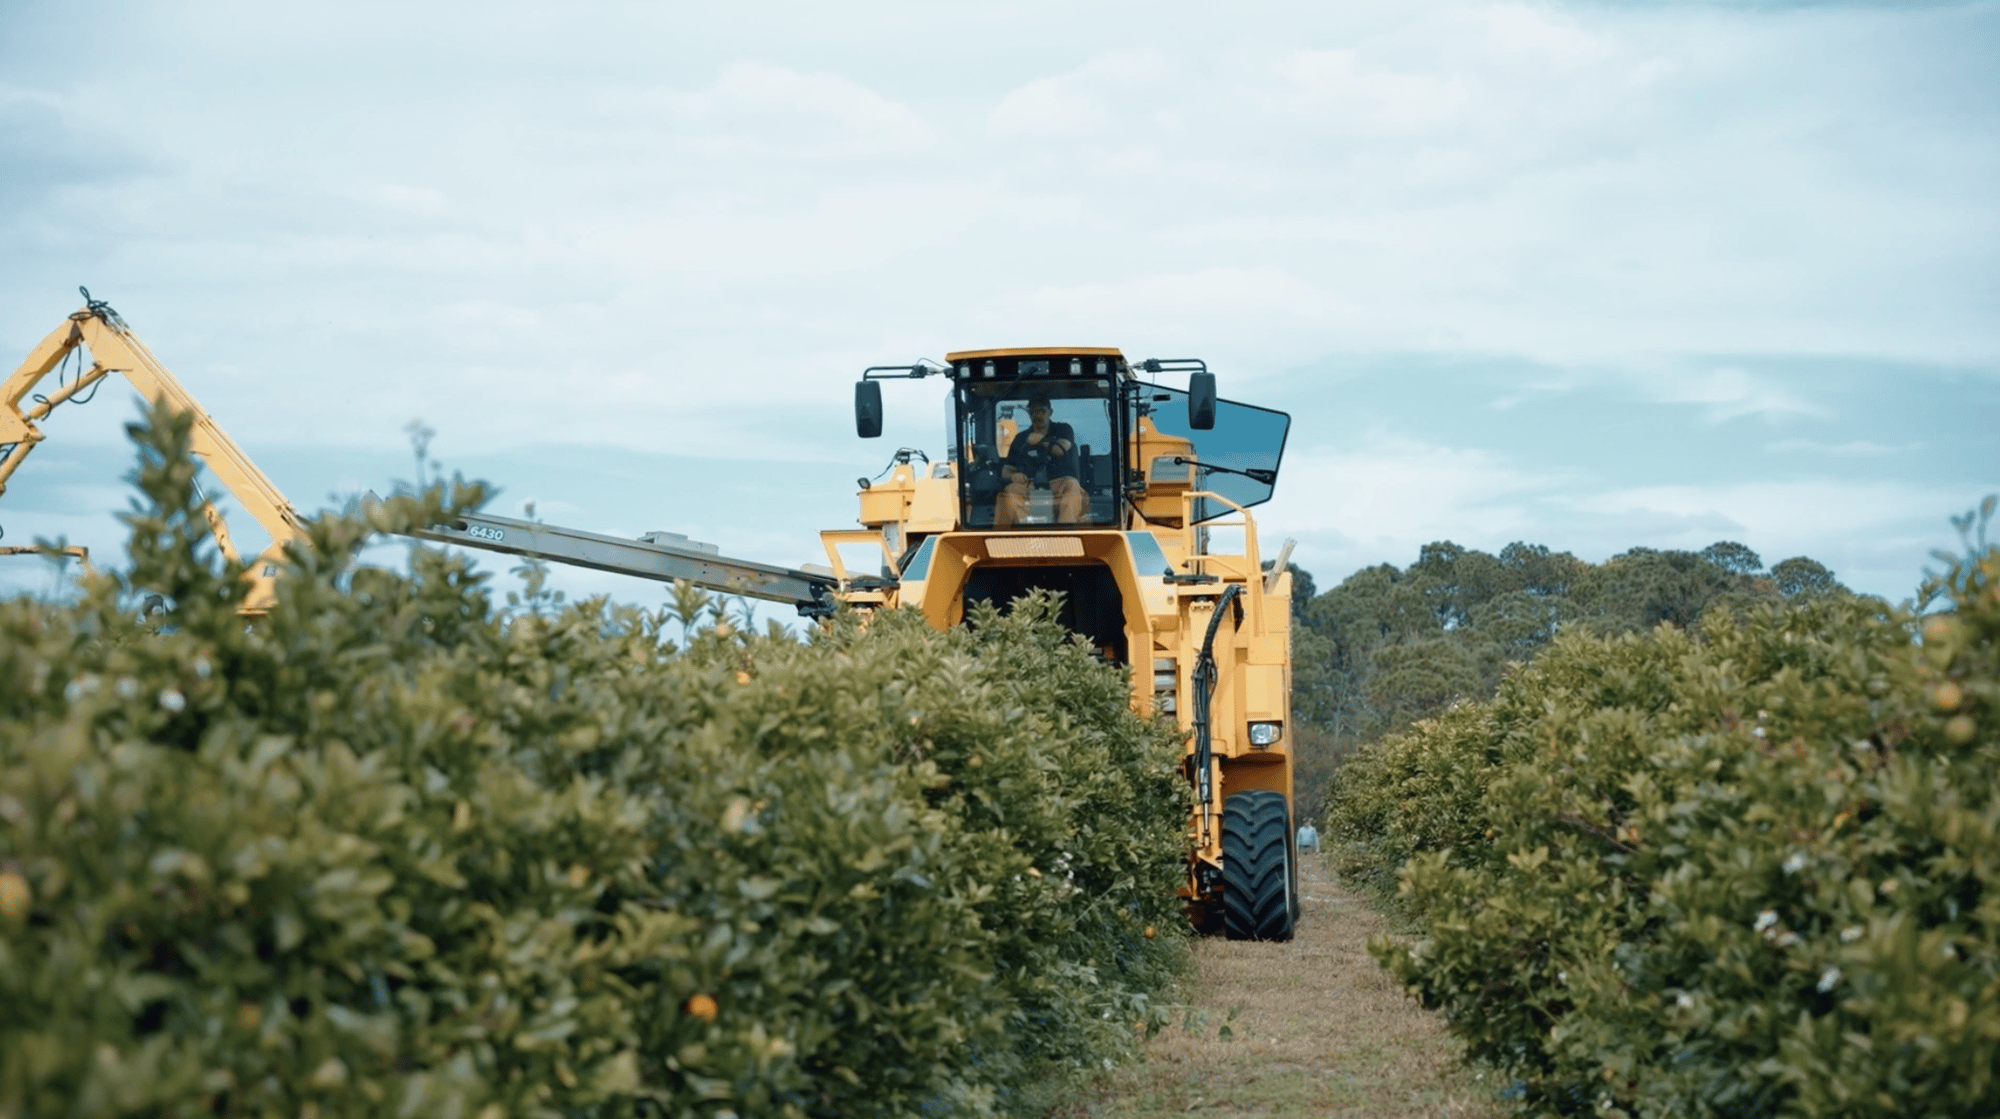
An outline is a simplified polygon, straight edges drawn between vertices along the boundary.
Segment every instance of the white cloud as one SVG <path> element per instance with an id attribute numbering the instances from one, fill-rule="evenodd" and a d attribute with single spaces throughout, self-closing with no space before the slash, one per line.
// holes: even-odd
<path id="1" fill-rule="evenodd" d="M 1895 456 L 1922 450 L 1925 445 L 1921 442 L 1898 445 L 1893 445 L 1867 440 L 1858 440 L 1836 443 L 1802 439 L 1790 439 L 1771 443 L 1768 449 L 1775 452 L 1799 452 L 1848 458 L 1875 458 Z"/>
<path id="2" fill-rule="evenodd" d="M 998 134 L 1020 137 L 1038 137 L 1095 132 L 1111 122 L 1112 117 L 1094 97 L 1059 79 L 1045 78 L 1033 81 L 1005 96 L 991 113 L 990 124 Z"/>
<path id="3" fill-rule="evenodd" d="M 1664 402 L 1702 405 L 1708 422 L 1717 423 L 1748 416 L 1770 419 L 1791 415 L 1824 416 L 1829 414 L 1827 407 L 1802 395 L 1737 368 L 1724 366 L 1700 371 L 1662 371 L 1656 375 L 1651 398 Z"/>
<path id="4" fill-rule="evenodd" d="M 803 72 L 759 60 L 726 65 L 710 86 L 692 93 L 664 89 L 638 101 L 656 108 L 668 132 L 693 143 L 695 151 L 710 156 L 754 154 L 776 159 L 876 156 L 919 152 L 933 145 L 933 132 L 917 111 L 843 75 L 830 72 Z"/>
<path id="5" fill-rule="evenodd" d="M 1151 53 L 1122 50 L 1098 55 L 1078 68 L 1058 75 L 1036 77 L 1003 95 L 988 116 L 988 126 L 995 136 L 1041 144 L 1052 138 L 1084 138 L 1116 128 L 1130 128 L 1134 114 L 1143 116 L 1145 104 L 1160 105 L 1172 102 L 1172 84 L 1182 76 L 1165 60 Z"/>
<path id="6" fill-rule="evenodd" d="M 1340 293 L 1328 291 L 1280 267 L 1218 267 L 1189 271 L 1115 270 L 1111 278 L 1085 283 L 1052 283 L 1027 290 L 1008 300 L 1016 322 L 1024 318 L 1054 336 L 1079 339 L 1112 337 L 1110 341 L 1090 343 L 1119 345 L 1117 339 L 1154 339 L 1172 349 L 1200 348 L 1200 339 L 1223 333 L 1253 336 L 1261 331 L 1280 338 L 1293 335 L 1303 326 L 1322 327 L 1357 317 L 1356 309 L 1343 304 Z M 1251 345 L 1240 348 L 1272 360 L 1282 359 L 1275 349 Z"/>
<path id="7" fill-rule="evenodd" d="M 384 184 L 369 193 L 371 200 L 385 208 L 423 217 L 434 217 L 444 214 L 448 204 L 448 198 L 445 192 L 434 188 L 409 186 L 397 184 Z"/>
<path id="8" fill-rule="evenodd" d="M 1896 482 L 1872 482 L 1835 479 L 1808 479 L 1796 481 L 1759 481 L 1701 486 L 1683 485 L 1626 487 L 1595 495 L 1569 495 L 1562 503 L 1591 516 L 1614 518 L 1624 525 L 1655 525 L 1643 538 L 1654 546 L 1697 548 L 1713 542 L 1713 530 L 1753 533 L 1762 543 L 1752 547 L 1789 554 L 1836 555 L 1844 551 L 1841 538 L 1867 539 L 1871 534 L 1955 507 L 1953 487 Z"/>
<path id="9" fill-rule="evenodd" d="M 1576 16 L 1546 4 L 1500 3 L 1492 5 L 1459 9 L 1465 18 L 1479 28 L 1490 56 L 1521 69 L 1543 72 L 1554 70 L 1578 70 L 1618 61 L 1621 51 L 1611 35 L 1585 28 Z"/>
<path id="10" fill-rule="evenodd" d="M 1262 519 L 1291 533 L 1314 534 L 1341 541 L 1342 551 L 1385 556 L 1412 554 L 1424 543 L 1449 538 L 1462 542 L 1511 541 L 1538 522 L 1530 507 L 1560 481 L 1558 477 L 1529 470 L 1485 450 L 1442 446 L 1380 433 L 1353 451 L 1309 450 L 1286 457 L 1280 494 Z"/>
<path id="11" fill-rule="evenodd" d="M 855 455 L 841 412 L 855 370 L 965 346 L 1078 340 L 1141 354 L 1199 354 L 1247 382 L 1357 351 L 1529 357 L 1559 369 L 1623 369 L 1632 399 L 1675 402 L 1715 422 L 1755 417 L 1811 430 L 1770 450 L 1887 465 L 1895 439 L 1825 410 L 1810 388 L 1698 355 L 1860 354 L 1989 370 L 2000 362 L 2000 327 L 1988 299 L 2000 264 L 2000 140 L 1983 111 L 2000 87 L 1989 57 L 2000 4 L 1793 10 L 1450 0 L 1352 6 L 1259 1 L 1238 12 L 1031 5 L 1010 8 L 784 5 L 771 9 L 602 3 L 587 18 L 543 5 L 301 4 L 270 14 L 241 0 L 140 0 L 92 31 L 115 71 L 68 65 L 52 8 L 0 4 L 0 256 L 0 349 L 22 353 L 73 308 L 76 281 L 109 299 L 242 442 L 401 445 L 401 424 L 423 414 L 461 446 L 499 456 L 527 440 L 825 458 Z M 1444 448 L 1424 416 L 1407 416 L 1414 449 L 1371 443 L 1336 463 L 1381 496 L 1339 491 L 1337 473 L 1291 473 L 1276 513 L 1399 547 L 1405 536 L 1537 535 L 1560 547 L 1566 526 L 1743 524 L 1759 507 L 1554 509 L 1543 464 Z M 935 391 L 892 400 L 892 420 L 935 448 Z M 1497 422 L 1520 422 L 1541 391 L 1514 384 L 1471 403 Z"/>
<path id="12" fill-rule="evenodd" d="M 1271 70 L 1283 80 L 1284 108 L 1296 116 L 1316 119 L 1321 127 L 1337 133 L 1409 138 L 1414 134 L 1433 133 L 1463 121 L 1478 92 L 1464 74 L 1445 72 L 1406 72 L 1370 66 L 1352 49 L 1294 51 L 1275 60 Z"/>
<path id="13" fill-rule="evenodd" d="M 1848 585 L 1896 600 L 1913 593 L 1931 550 L 1951 544 L 1945 515 L 1966 506 L 1990 486 L 1824 478 L 1793 481 L 1753 481 L 1705 486 L 1642 486 L 1563 500 L 1604 534 L 1579 548 L 1580 555 L 1594 547 L 1601 554 L 1584 556 L 1594 559 L 1632 545 L 1697 549 L 1720 538 L 1737 539 L 1760 553 L 1767 564 L 1802 554 L 1826 564 Z"/>

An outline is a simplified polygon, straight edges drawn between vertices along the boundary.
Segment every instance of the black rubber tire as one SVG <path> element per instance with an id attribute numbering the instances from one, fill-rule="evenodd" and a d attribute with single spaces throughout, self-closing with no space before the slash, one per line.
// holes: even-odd
<path id="1" fill-rule="evenodd" d="M 1294 874 L 1288 805 L 1282 793 L 1252 789 L 1229 796 L 1223 813 L 1223 909 L 1225 934 L 1232 940 L 1289 941 L 1294 933 Z"/>

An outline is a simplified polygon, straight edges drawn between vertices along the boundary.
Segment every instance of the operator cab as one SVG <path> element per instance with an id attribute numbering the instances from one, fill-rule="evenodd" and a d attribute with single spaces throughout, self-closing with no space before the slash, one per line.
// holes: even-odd
<path id="1" fill-rule="evenodd" d="M 958 491 L 955 528 L 972 531 L 1047 530 L 1054 527 L 1182 529 L 1190 511 L 1194 526 L 1267 501 L 1273 492 L 1290 420 L 1285 413 L 1217 398 L 1214 377 L 1198 359 L 1153 359 L 1129 364 L 1118 349 L 1075 347 L 962 351 L 946 355 L 947 365 L 870 366 L 855 387 L 856 434 L 871 439 L 883 431 L 881 380 L 946 376 L 953 382 L 948 432 L 950 465 L 939 464 L 937 477 L 952 479 Z M 1188 373 L 1185 391 L 1137 379 L 1140 374 Z M 1042 403 L 1049 413 L 1038 429 L 1035 412 Z M 1191 492 L 1202 495 L 1184 509 L 1183 495 Z"/>
<path id="2" fill-rule="evenodd" d="M 882 528 L 886 555 L 907 548 L 907 564 L 899 568 L 903 601 L 921 605 L 939 626 L 957 624 L 982 601 L 1005 610 L 1021 596 L 1037 589 L 1060 594 L 1059 622 L 1119 664 L 1144 653 L 1129 636 L 1146 629 L 1146 604 L 1172 601 L 1165 581 L 1215 582 L 1206 570 L 1176 571 L 1180 552 L 1208 553 L 1208 523 L 1271 498 L 1289 422 L 1284 413 L 1217 399 L 1214 377 L 1199 359 L 1152 359 L 1131 364 L 1115 349 L 1069 347 L 964 351 L 948 354 L 945 363 L 869 367 L 855 387 L 856 434 L 871 439 L 883 431 L 882 379 L 949 378 L 948 460 L 935 465 L 928 479 L 906 478 L 907 489 L 883 494 L 863 483 L 863 524 Z M 1188 374 L 1185 391 L 1137 379 L 1141 374 Z M 929 537 L 908 544 L 905 533 Z"/>
<path id="3" fill-rule="evenodd" d="M 961 506 L 964 528 L 1044 528 L 1055 525 L 1114 527 L 1118 520 L 1122 464 L 1117 385 L 1123 362 L 1115 352 L 986 351 L 948 355 L 955 384 L 952 458 L 960 464 Z M 1046 403 L 1048 415 L 1040 418 L 1034 406 Z"/>

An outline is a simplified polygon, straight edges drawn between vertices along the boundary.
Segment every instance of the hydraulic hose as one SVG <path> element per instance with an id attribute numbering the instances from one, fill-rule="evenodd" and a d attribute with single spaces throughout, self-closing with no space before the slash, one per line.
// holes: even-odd
<path id="1" fill-rule="evenodd" d="M 1213 653 L 1213 646 L 1221 620 L 1243 589 L 1241 584 L 1229 584 L 1218 598 L 1204 637 L 1192 676 L 1193 694 L 1193 712 L 1192 725 L 1196 738 L 1196 775 L 1197 799 L 1205 808 L 1213 804 L 1212 770 L 1212 740 L 1210 708 L 1217 677 L 1217 668 Z"/>

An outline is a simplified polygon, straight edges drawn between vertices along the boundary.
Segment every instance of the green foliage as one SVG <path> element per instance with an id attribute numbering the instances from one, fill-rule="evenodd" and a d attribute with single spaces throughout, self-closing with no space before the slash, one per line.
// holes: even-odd
<path id="1" fill-rule="evenodd" d="M 1838 588 L 1838 584 L 1830 570 L 1810 558 L 1801 556 L 1785 560 L 1773 565 L 1771 572 L 1772 579 L 1779 593 L 1789 598 L 1803 595 L 1828 593 Z"/>
<path id="2" fill-rule="evenodd" d="M 1596 566 L 1539 545 L 1513 543 L 1494 555 L 1446 542 L 1427 544 L 1407 570 L 1385 564 L 1360 571 L 1318 597 L 1303 597 L 1295 633 L 1294 714 L 1308 732 L 1301 735 L 1301 772 L 1312 777 L 1302 806 L 1309 819 L 1319 811 L 1314 799 L 1324 779 L 1356 746 L 1446 710 L 1456 702 L 1490 699 L 1511 665 L 1532 661 L 1565 629 L 1604 634 L 1645 632 L 1662 623 L 1688 629 L 1713 608 L 1736 609 L 1801 594 L 1844 593 L 1830 571 L 1804 556 L 1782 562 L 1767 575 L 1756 552 L 1737 542 L 1720 541 L 1697 552 L 1635 548 Z"/>
<path id="3" fill-rule="evenodd" d="M 0 612 L 0 1114 L 201 1115 L 940 1115 L 1017 1109 L 1033 1087 L 1118 1055 L 1163 1015 L 1152 996 L 1184 966 L 1176 898 L 1185 814 L 1172 731 L 1130 714 L 1124 677 L 1066 638 L 1043 603 L 944 634 L 907 615 L 844 619 L 806 640 L 736 632 L 722 604 L 682 593 L 670 613 L 561 602 L 532 586 L 505 607 L 461 558 L 418 548 L 406 574 L 356 565 L 357 550 L 376 532 L 440 520 L 483 496 L 463 483 L 310 525 L 271 615 L 249 628 L 236 613 L 244 584 L 215 558 L 195 493 L 185 420 L 161 414 L 141 433 L 128 573 L 96 574 L 74 607 L 13 599 Z"/>
<path id="4" fill-rule="evenodd" d="M 1483 806 L 1490 766 L 1487 756 L 1493 715 L 1484 705 L 1464 704 L 1352 754 L 1327 784 L 1324 841 L 1341 877 L 1384 900 L 1394 892 L 1404 863 L 1420 852 L 1462 850 L 1480 841 L 1487 826 Z"/>
<path id="5" fill-rule="evenodd" d="M 1427 1006 L 1441 1008 L 1474 1057 L 1503 1069 L 1532 1113 L 1685 1116 L 2000 1114 L 2000 552 L 2000 548 L 1961 556 L 1940 583 L 1952 611 L 1917 622 L 1873 599 L 1811 593 L 1738 612 L 1713 610 L 1695 631 L 1664 626 L 1643 635 L 1567 634 L 1504 682 L 1492 702 L 1461 706 L 1357 754 L 1329 791 L 1329 829 L 1356 873 L 1379 884 L 1400 876 L 1401 902 L 1422 924 L 1415 944 L 1376 943 L 1372 950 Z"/>

